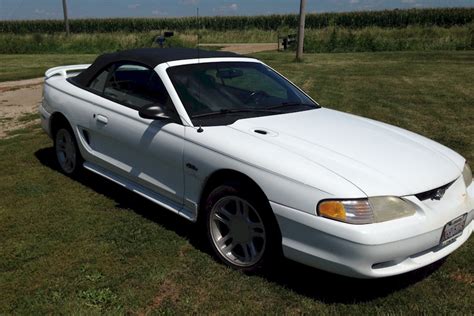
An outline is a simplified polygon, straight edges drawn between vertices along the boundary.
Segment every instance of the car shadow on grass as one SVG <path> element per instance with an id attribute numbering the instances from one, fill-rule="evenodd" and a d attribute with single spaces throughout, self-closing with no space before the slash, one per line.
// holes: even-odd
<path id="1" fill-rule="evenodd" d="M 263 278 L 268 281 L 292 290 L 301 295 L 327 303 L 336 303 L 353 304 L 369 301 L 386 296 L 415 284 L 425 279 L 438 269 L 445 262 L 445 258 L 426 267 L 402 275 L 378 279 L 357 279 L 345 277 L 306 266 L 286 259 L 283 259 L 276 263 L 273 269 L 254 276 Z M 201 232 L 198 226 L 173 213 L 168 211 L 140 196 L 102 177 L 90 172 L 86 171 L 84 175 L 73 179 L 93 190 L 115 201 L 117 208 L 130 210 L 143 217 L 171 231 L 188 240 L 197 249 L 209 255 L 214 256 L 205 239 L 205 234 Z M 39 162 L 55 171 L 60 172 L 55 161 L 55 154 L 53 148 L 44 148 L 37 151 L 35 155 Z"/>
<path id="2" fill-rule="evenodd" d="M 361 279 L 351 278 L 327 272 L 313 268 L 285 259 L 271 275 L 265 276 L 268 280 L 284 286 L 304 296 L 315 299 L 325 303 L 357 304 L 363 302 L 368 302 L 376 299 L 385 297 L 393 293 L 411 286 L 425 279 L 438 269 L 445 262 L 445 258 L 415 271 L 396 276 L 377 279 Z"/>

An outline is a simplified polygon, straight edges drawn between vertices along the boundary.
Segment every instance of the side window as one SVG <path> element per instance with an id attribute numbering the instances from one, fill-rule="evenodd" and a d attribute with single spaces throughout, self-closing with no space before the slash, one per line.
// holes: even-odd
<path id="1" fill-rule="evenodd" d="M 107 69 L 103 71 L 89 84 L 89 87 L 90 89 L 95 91 L 101 93 L 104 91 L 105 84 L 108 77 L 109 71 L 109 69 Z"/>
<path id="2" fill-rule="evenodd" d="M 168 94 L 161 80 L 154 70 L 148 68 L 143 66 L 130 64 L 122 64 L 116 68 L 110 76 L 105 85 L 104 96 L 123 104 L 138 109 L 147 105 L 156 104 L 173 108 Z"/>

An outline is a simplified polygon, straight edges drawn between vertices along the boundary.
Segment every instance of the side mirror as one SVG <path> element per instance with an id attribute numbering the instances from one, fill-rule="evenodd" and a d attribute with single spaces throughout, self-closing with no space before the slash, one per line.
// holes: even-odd
<path id="1" fill-rule="evenodd" d="M 171 114 L 165 108 L 160 105 L 156 104 L 153 104 L 148 106 L 142 107 L 139 111 L 139 116 L 146 119 L 161 120 L 166 120 L 171 119 Z"/>

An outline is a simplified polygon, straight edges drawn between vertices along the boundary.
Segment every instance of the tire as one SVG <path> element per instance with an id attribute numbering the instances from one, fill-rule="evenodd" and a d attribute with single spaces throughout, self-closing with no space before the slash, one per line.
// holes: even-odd
<path id="1" fill-rule="evenodd" d="M 72 130 L 69 126 L 61 126 L 55 131 L 54 138 L 54 147 L 57 164 L 61 172 L 67 175 L 72 176 L 76 176 L 81 173 L 82 169 L 83 160 L 80 153 L 75 136 Z"/>
<path id="2" fill-rule="evenodd" d="M 228 266 L 244 272 L 253 273 L 269 268 L 272 261 L 281 257 L 281 236 L 275 218 L 267 201 L 248 190 L 249 186 L 244 186 L 238 183 L 228 183 L 216 187 L 207 197 L 205 207 L 206 232 L 211 247 L 218 258 Z"/>

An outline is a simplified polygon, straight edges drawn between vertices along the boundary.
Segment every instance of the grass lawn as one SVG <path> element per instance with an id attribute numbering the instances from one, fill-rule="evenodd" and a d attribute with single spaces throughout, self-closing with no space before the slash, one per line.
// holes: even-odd
<path id="1" fill-rule="evenodd" d="M 60 55 L 56 54 L 34 55 L 4 55 L 0 54 L 0 82 L 6 81 L 42 77 L 47 69 L 59 65 L 87 63 L 91 63 L 95 59 L 96 55 L 76 55 L 66 54 Z"/>
<path id="2" fill-rule="evenodd" d="M 0 314 L 88 313 L 218 313 L 222 314 L 299 313 L 359 313 L 367 314 L 392 313 L 471 314 L 474 309 L 474 243 L 473 238 L 445 260 L 420 270 L 397 277 L 375 280 L 355 280 L 326 273 L 287 261 L 280 263 L 275 274 L 247 276 L 228 269 L 214 260 L 204 242 L 197 235 L 193 226 L 182 219 L 92 174 L 75 181 L 59 173 L 54 166 L 52 143 L 37 126 L 16 131 L 11 138 L 0 140 L 0 238 Z M 406 128 L 434 139 L 456 150 L 474 162 L 474 52 L 405 53 L 322 54 L 306 56 L 304 63 L 292 63 L 293 55 L 281 53 L 261 53 L 257 55 L 302 87 L 325 106 L 366 116 Z M 48 55 L 34 56 L 0 56 L 0 78 L 5 78 L 4 63 L 23 65 L 19 77 L 38 76 L 48 67 L 60 64 L 91 61 L 93 56 Z"/>

